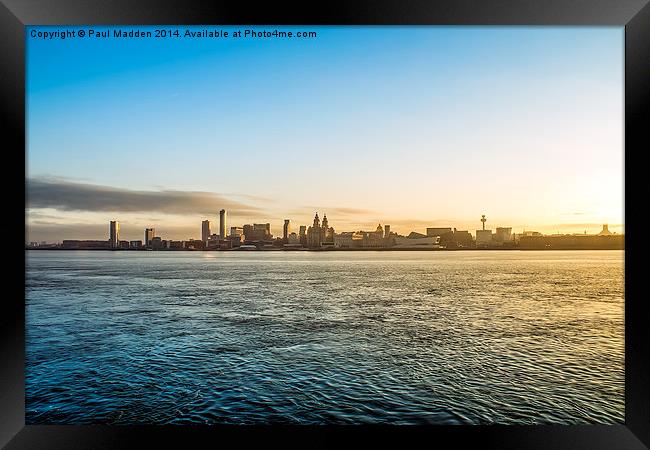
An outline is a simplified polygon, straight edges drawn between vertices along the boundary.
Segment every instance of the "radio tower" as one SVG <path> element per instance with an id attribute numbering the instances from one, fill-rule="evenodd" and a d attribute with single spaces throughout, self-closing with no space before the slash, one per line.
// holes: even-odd
<path id="1" fill-rule="evenodd" d="M 482 215 L 482 217 L 480 221 L 482 222 L 482 229 L 485 230 L 485 224 L 486 220 L 487 220 L 485 215 Z"/>

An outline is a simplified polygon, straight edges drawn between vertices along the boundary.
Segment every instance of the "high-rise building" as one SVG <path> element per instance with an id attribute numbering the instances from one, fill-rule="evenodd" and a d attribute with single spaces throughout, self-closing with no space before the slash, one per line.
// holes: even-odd
<path id="1" fill-rule="evenodd" d="M 208 239 L 209 239 L 211 234 L 210 229 L 210 224 L 209 220 L 203 220 L 202 223 L 202 230 L 201 234 L 202 238 L 201 240 L 205 243 L 207 243 Z"/>
<path id="2" fill-rule="evenodd" d="M 110 246 L 113 248 L 118 248 L 119 246 L 119 222 L 117 221 L 110 221 L 109 230 L 109 238 Z"/>
<path id="3" fill-rule="evenodd" d="M 223 210 L 220 210 L 220 237 L 221 239 L 225 239 L 227 234 L 226 230 L 227 224 L 227 214 L 225 209 L 221 209 Z"/>
<path id="4" fill-rule="evenodd" d="M 384 238 L 389 238 L 390 236 L 390 225 L 385 225 L 384 228 L 385 232 L 384 233 Z"/>
<path id="5" fill-rule="evenodd" d="M 303 225 L 302 224 L 299 228 L 299 240 L 301 245 L 306 246 L 307 244 L 307 237 L 306 233 L 307 231 L 307 227 Z"/>
<path id="6" fill-rule="evenodd" d="M 153 228 L 146 228 L 145 230 L 145 234 L 144 245 L 148 247 L 152 246 L 151 245 L 151 242 L 155 236 L 155 229 Z"/>
<path id="7" fill-rule="evenodd" d="M 290 221 L 289 219 L 285 219 L 284 221 L 283 232 L 283 239 L 285 243 L 288 241 L 288 237 L 290 233 Z"/>

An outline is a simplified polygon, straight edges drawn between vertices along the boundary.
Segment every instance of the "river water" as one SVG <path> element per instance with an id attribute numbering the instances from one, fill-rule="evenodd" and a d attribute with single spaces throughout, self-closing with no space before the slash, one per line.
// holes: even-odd
<path id="1" fill-rule="evenodd" d="M 27 251 L 26 288 L 26 423 L 33 424 L 301 423 L 528 424 L 622 423 L 624 419 L 624 251 L 288 252 L 163 252 Z"/>

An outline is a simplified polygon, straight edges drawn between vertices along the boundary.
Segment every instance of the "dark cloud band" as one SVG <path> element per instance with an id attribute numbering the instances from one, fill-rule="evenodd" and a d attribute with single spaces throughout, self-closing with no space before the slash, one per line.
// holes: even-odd
<path id="1" fill-rule="evenodd" d="M 72 182 L 66 179 L 52 178 L 30 178 L 27 182 L 27 207 L 32 208 L 52 208 L 65 211 L 124 212 L 160 212 L 168 214 L 217 214 L 220 209 L 224 208 L 233 214 L 255 217 L 261 213 L 260 208 L 230 199 L 215 193 L 200 191 L 183 191 L 171 190 L 149 191 L 124 189 L 86 183 Z"/>

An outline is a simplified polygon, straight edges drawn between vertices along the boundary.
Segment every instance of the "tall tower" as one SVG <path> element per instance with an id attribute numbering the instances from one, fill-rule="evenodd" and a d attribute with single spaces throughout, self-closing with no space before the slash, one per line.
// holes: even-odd
<path id="1" fill-rule="evenodd" d="M 221 240 L 226 238 L 226 233 L 227 219 L 226 214 L 227 214 L 225 209 L 221 209 L 223 210 L 220 210 L 220 236 Z"/>
<path id="2" fill-rule="evenodd" d="M 109 235 L 110 247 L 115 248 L 119 247 L 119 222 L 117 221 L 110 221 L 109 228 Z"/>
<path id="3" fill-rule="evenodd" d="M 385 232 L 384 233 L 384 237 L 386 238 L 390 237 L 390 225 L 385 225 L 384 228 Z"/>
<path id="4" fill-rule="evenodd" d="M 324 214 L 322 222 L 322 228 L 325 229 L 329 228 L 328 225 L 328 220 L 326 214 Z"/>
<path id="5" fill-rule="evenodd" d="M 155 237 L 155 229 L 153 228 L 146 228 L 145 231 L 145 238 L 144 243 L 145 241 L 145 246 L 150 246 L 151 244 L 152 239 Z"/>
<path id="6" fill-rule="evenodd" d="M 290 233 L 290 221 L 289 219 L 285 219 L 284 221 L 283 232 L 283 238 L 285 242 L 288 241 L 288 236 Z"/>
<path id="7" fill-rule="evenodd" d="M 320 220 L 317 213 L 316 213 L 314 218 L 313 225 L 314 228 L 320 227 Z"/>
<path id="8" fill-rule="evenodd" d="M 487 220 L 485 215 L 482 215 L 481 221 L 482 223 L 482 230 L 485 230 L 485 224 L 486 220 Z"/>
<path id="9" fill-rule="evenodd" d="M 303 225 L 302 224 L 299 228 L 299 238 L 301 245 L 306 246 L 307 244 L 307 226 Z"/>
<path id="10" fill-rule="evenodd" d="M 209 220 L 203 220 L 202 223 L 202 230 L 201 235 L 202 239 L 201 240 L 205 243 L 207 242 L 211 234 L 210 229 L 210 224 Z"/>

